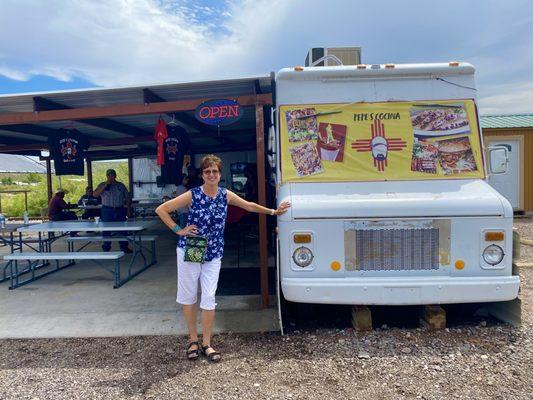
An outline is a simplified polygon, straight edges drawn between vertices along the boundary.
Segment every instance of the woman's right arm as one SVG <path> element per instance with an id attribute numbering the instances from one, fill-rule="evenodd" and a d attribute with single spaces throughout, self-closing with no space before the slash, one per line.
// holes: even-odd
<path id="1" fill-rule="evenodd" d="M 162 204 L 155 210 L 158 215 L 162 221 L 166 225 L 172 230 L 176 227 L 176 223 L 169 214 L 177 209 L 186 207 L 192 203 L 192 195 L 189 190 L 181 195 Z M 184 236 L 197 233 L 197 229 L 195 225 L 190 225 L 182 228 L 174 232 L 181 236 Z"/>

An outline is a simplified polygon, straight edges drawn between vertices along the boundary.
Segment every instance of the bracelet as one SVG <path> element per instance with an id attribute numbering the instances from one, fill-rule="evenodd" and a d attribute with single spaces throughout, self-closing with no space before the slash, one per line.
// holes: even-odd
<path id="1" fill-rule="evenodd" d="M 180 225 L 176 224 L 172 229 L 173 232 L 175 233 L 180 230 L 182 229 Z"/>
<path id="2" fill-rule="evenodd" d="M 276 210 L 272 209 L 271 210 L 270 215 L 273 216 L 275 215 Z"/>

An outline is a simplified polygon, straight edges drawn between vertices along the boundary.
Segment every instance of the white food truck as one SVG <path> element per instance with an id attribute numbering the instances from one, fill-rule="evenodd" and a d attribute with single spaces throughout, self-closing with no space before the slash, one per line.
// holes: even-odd
<path id="1" fill-rule="evenodd" d="M 285 215 L 278 217 L 278 259 L 280 284 L 285 299 L 292 302 L 367 305 L 406 305 L 504 301 L 516 299 L 519 288 L 519 277 L 512 273 L 513 210 L 508 201 L 487 183 L 487 169 L 476 104 L 474 68 L 471 64 L 453 62 L 448 64 L 374 65 L 287 68 L 280 71 L 276 76 L 275 108 L 276 132 L 270 137 L 276 151 L 277 187 L 277 202 L 290 201 L 293 206 Z M 505 149 L 495 149 L 491 161 L 492 172 L 499 173 L 505 163 Z"/>

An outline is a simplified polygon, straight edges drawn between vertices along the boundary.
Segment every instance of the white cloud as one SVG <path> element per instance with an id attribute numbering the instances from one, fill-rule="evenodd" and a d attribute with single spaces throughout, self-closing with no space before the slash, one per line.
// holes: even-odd
<path id="1" fill-rule="evenodd" d="M 25 81 L 29 79 L 30 78 L 30 74 L 26 73 L 24 73 L 20 70 L 11 68 L 0 64 L 0 75 L 4 76 L 10 79 L 18 81 Z"/>
<path id="2" fill-rule="evenodd" d="M 0 8 L 0 74 L 12 79 L 24 80 L 39 74 L 65 81 L 77 77 L 105 86 L 213 79 L 263 73 L 283 67 L 302 63 L 309 47 L 362 45 L 364 62 L 439 62 L 457 59 L 473 62 L 477 69 L 477 79 L 483 106 L 490 110 L 533 109 L 529 92 L 522 83 L 533 81 L 533 73 L 530 66 L 533 61 L 533 4 L 527 0 L 508 0 L 506 4 L 496 0 L 426 0 L 363 2 L 347 0 L 228 0 L 219 2 L 206 0 L 1 0 Z"/>
<path id="3" fill-rule="evenodd" d="M 533 82 L 527 82 L 525 83 L 520 83 L 501 85 L 497 85 L 491 86 L 491 93 L 484 95 L 481 92 L 479 99 L 480 114 L 518 113 L 533 113 Z"/>
<path id="4" fill-rule="evenodd" d="M 34 74 L 48 75 L 63 81 L 77 75 L 102 86 L 205 79 L 265 71 L 250 71 L 247 59 L 268 35 L 269 30 L 277 27 L 275 14 L 268 11 L 271 5 L 277 6 L 278 10 L 284 7 L 276 1 L 270 2 L 265 1 L 237 3 L 230 3 L 226 12 L 233 17 L 223 28 L 228 31 L 216 34 L 209 28 L 218 29 L 210 22 L 199 23 L 197 19 L 198 8 L 180 8 L 171 10 L 168 5 L 149 0 L 108 0 L 80 2 L 62 1 L 8 1 L 0 4 L 0 36 L 10 38 L 0 44 L 0 73 L 10 78 L 25 79 Z M 272 15 L 257 22 L 253 21 L 256 15 Z M 201 8 L 204 14 L 213 13 L 212 9 Z M 19 23 L 22 13 L 26 16 L 24 24 Z"/>

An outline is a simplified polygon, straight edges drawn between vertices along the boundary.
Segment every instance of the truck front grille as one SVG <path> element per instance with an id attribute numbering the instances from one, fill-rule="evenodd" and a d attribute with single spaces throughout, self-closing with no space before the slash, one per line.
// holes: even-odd
<path id="1" fill-rule="evenodd" d="M 353 269 L 361 271 L 428 270 L 439 270 L 439 228 L 422 228 L 420 229 L 365 229 L 355 230 L 355 264 Z"/>

